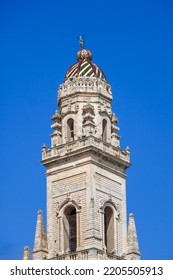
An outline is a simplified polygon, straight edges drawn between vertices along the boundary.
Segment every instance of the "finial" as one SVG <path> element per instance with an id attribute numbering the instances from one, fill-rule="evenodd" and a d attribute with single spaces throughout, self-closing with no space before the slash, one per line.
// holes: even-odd
<path id="1" fill-rule="evenodd" d="M 92 59 L 92 53 L 88 50 L 83 49 L 79 51 L 78 50 L 77 57 L 78 61 L 82 61 L 87 60 L 91 61 Z"/>
<path id="2" fill-rule="evenodd" d="M 30 253 L 29 248 L 30 247 L 26 246 L 24 248 L 24 255 L 23 260 L 30 260 Z"/>
<path id="3" fill-rule="evenodd" d="M 128 145 L 125 150 L 126 152 L 130 154 L 130 149 Z"/>
<path id="4" fill-rule="evenodd" d="M 38 215 L 42 215 L 43 211 L 42 213 L 42 210 L 38 210 Z"/>
<path id="5" fill-rule="evenodd" d="M 84 36 L 79 36 L 79 44 L 81 49 L 84 49 Z"/>

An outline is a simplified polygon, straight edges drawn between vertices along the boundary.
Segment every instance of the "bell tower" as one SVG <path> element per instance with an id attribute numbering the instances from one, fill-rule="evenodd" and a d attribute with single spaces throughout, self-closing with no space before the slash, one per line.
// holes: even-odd
<path id="1" fill-rule="evenodd" d="M 77 54 L 77 62 L 72 65 L 67 71 L 65 76 L 64 83 L 59 86 L 58 93 L 58 102 L 59 112 L 57 109 L 51 119 L 54 122 L 51 127 L 54 131 L 51 135 L 51 147 L 47 148 L 44 144 L 42 148 L 42 165 L 46 168 L 47 192 L 47 238 L 44 230 L 43 219 L 41 218 L 42 212 L 38 211 L 38 217 L 33 258 L 56 259 L 62 260 L 71 259 L 139 259 L 140 255 L 133 214 L 130 215 L 130 220 L 128 232 L 127 231 L 126 204 L 126 170 L 130 165 L 130 151 L 128 147 L 123 152 L 120 147 L 120 138 L 117 133 L 119 129 L 117 125 L 118 121 L 116 115 L 112 113 L 111 105 L 112 101 L 112 94 L 111 89 L 102 70 L 92 61 L 92 53 L 88 50 L 82 49 Z"/>

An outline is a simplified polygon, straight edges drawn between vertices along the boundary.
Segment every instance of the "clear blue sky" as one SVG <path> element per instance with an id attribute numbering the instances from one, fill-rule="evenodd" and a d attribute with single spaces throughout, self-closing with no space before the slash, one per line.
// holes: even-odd
<path id="1" fill-rule="evenodd" d="M 173 259 L 173 142 L 173 6 L 172 1 L 164 0 L 107 0 L 39 1 L 8 1 L 1 1 L 0 8 L 0 25 L 1 31 L 0 54 L 1 58 L 0 69 L 0 145 L 1 149 L 0 170 L 0 259 L 23 259 L 23 247 L 27 245 L 33 248 L 37 210 L 42 209 L 46 218 L 46 187 L 44 169 L 40 164 L 41 156 L 41 147 L 43 143 L 50 147 L 50 119 L 56 108 L 58 85 L 63 82 L 64 76 L 68 67 L 76 61 L 76 53 L 79 48 L 77 40 L 78 35 L 85 35 L 86 47 L 93 52 L 93 61 L 101 67 L 112 87 L 114 99 L 112 107 L 119 119 L 121 142 L 122 149 L 129 145 L 131 149 L 131 155 L 132 167 L 128 170 L 127 191 L 127 213 L 133 212 L 135 216 L 140 248 L 143 259 Z"/>

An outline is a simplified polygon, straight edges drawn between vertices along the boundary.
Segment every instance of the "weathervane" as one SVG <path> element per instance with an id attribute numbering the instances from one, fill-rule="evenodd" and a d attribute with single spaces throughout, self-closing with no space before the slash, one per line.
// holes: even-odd
<path id="1" fill-rule="evenodd" d="M 84 49 L 84 36 L 79 36 L 79 44 L 81 49 Z"/>

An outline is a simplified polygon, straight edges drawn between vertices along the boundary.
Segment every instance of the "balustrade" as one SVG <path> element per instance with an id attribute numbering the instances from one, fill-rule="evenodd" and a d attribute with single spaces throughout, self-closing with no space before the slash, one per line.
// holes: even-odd
<path id="1" fill-rule="evenodd" d="M 103 143 L 101 140 L 96 138 L 92 136 L 90 136 L 84 139 L 80 139 L 76 141 L 74 141 L 70 143 L 65 144 L 61 144 L 57 146 L 55 146 L 50 149 L 44 149 L 44 151 L 42 153 L 42 158 L 43 160 L 54 156 L 63 156 L 70 152 L 79 150 L 80 149 L 83 147 L 86 147 L 91 146 L 91 145 L 100 149 L 107 153 L 112 155 L 127 162 L 130 162 L 130 156 L 129 152 L 126 152 L 119 149 L 107 143 Z"/>

